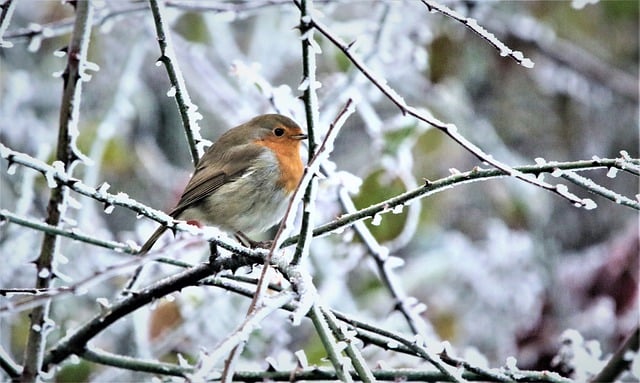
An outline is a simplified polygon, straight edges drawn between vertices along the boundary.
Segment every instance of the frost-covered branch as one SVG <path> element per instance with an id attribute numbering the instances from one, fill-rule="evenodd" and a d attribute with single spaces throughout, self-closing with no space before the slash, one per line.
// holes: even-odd
<path id="1" fill-rule="evenodd" d="M 320 306 L 320 310 L 329 327 L 333 333 L 334 337 L 340 342 L 346 345 L 345 347 L 345 351 L 358 375 L 358 376 L 362 381 L 367 383 L 376 381 L 376 380 L 371 370 L 367 365 L 360 351 L 356 346 L 353 341 L 355 338 L 352 333 L 343 326 L 340 326 L 337 319 L 330 310 Z"/>
<path id="2" fill-rule="evenodd" d="M 224 355 L 229 354 L 228 358 L 235 359 L 230 361 L 225 361 L 225 366 L 222 378 L 222 382 L 232 382 L 234 369 L 233 363 L 242 348 L 240 345 L 246 343 L 249 337 L 254 331 L 260 327 L 261 323 L 268 315 L 284 306 L 294 299 L 294 295 L 290 292 L 285 291 L 263 299 L 261 306 L 250 311 L 240 326 L 216 346 L 211 353 L 202 357 L 198 367 L 188 379 L 195 381 L 204 381 L 208 379 L 218 362 L 222 359 Z"/>
<path id="3" fill-rule="evenodd" d="M 338 326 L 349 325 L 343 329 L 347 334 L 351 331 L 355 331 L 355 336 L 366 344 L 374 345 L 385 350 L 404 353 L 422 358 L 431 354 L 413 340 L 371 324 L 361 321 L 340 312 L 323 310 L 323 315 L 329 314 L 339 320 Z M 177 365 L 128 357 L 109 353 L 99 350 L 87 348 L 78 348 L 78 355 L 93 362 L 130 370 L 175 376 L 186 376 L 194 373 L 194 368 L 188 365 Z M 511 374 L 507 371 L 499 372 L 474 366 L 466 362 L 462 366 L 458 360 L 443 353 L 442 361 L 463 367 L 461 374 L 461 379 L 503 382 L 506 375 L 512 381 L 570 382 L 571 381 L 548 372 L 526 371 L 518 370 L 516 375 Z M 436 381 L 451 380 L 449 374 L 415 369 L 390 370 L 386 369 L 371 370 L 375 379 L 383 381 L 396 379 L 405 376 L 414 380 L 425 381 Z M 196 284 L 219 287 L 244 296 L 250 298 L 255 295 L 253 291 L 230 279 L 239 277 L 224 275 L 205 278 Z M 233 380 L 285 379 L 279 375 L 273 375 L 274 371 L 234 371 Z M 310 376 L 310 380 L 331 377 L 336 380 L 336 372 L 332 370 L 326 375 Z M 287 311 L 296 311 L 297 302 L 291 301 L 281 307 Z M 312 371 L 317 369 L 308 370 L 304 367 L 297 372 L 287 371 L 289 377 L 304 371 Z M 357 372 L 350 369 L 347 373 L 354 379 L 361 377 Z M 217 381 L 216 370 L 211 370 L 207 378 Z M 255 279 L 243 281 L 243 283 L 258 283 Z M 282 291 L 281 287 L 273 285 L 274 291 Z"/>
<path id="4" fill-rule="evenodd" d="M 215 242 L 227 250 L 245 255 L 255 255 L 257 250 L 253 250 L 224 241 L 217 237 L 195 227 L 174 219 L 163 212 L 149 207 L 131 198 L 125 193 L 111 194 L 106 191 L 109 185 L 105 184 L 97 189 L 86 185 L 56 168 L 25 154 L 8 148 L 0 143 L 0 157 L 7 159 L 10 172 L 17 163 L 41 172 L 50 184 L 60 183 L 79 193 L 104 204 L 108 208 L 112 206 L 120 206 L 152 219 L 175 230 L 186 231 L 201 235 L 203 239 Z M 368 218 L 372 218 L 377 214 L 390 212 L 395 207 L 448 189 L 457 185 L 472 182 L 483 181 L 507 176 L 499 169 L 481 169 L 477 168 L 470 171 L 449 176 L 435 181 L 429 182 L 422 186 L 361 210 L 349 212 L 335 220 L 314 229 L 313 236 L 325 235 Z M 621 158 L 584 160 L 565 162 L 547 162 L 515 168 L 520 172 L 537 176 L 543 173 L 562 175 L 562 171 L 577 171 L 593 169 L 614 168 L 636 176 L 640 171 L 640 159 L 629 158 L 624 152 Z M 625 206 L 640 210 L 640 203 L 625 197 Z M 283 240 L 281 246 L 286 247 L 297 243 L 298 235 Z M 589 190 L 590 185 L 581 185 Z"/>
<path id="5" fill-rule="evenodd" d="M 475 168 L 470 171 L 459 173 L 434 181 L 426 181 L 423 186 L 413 189 L 378 203 L 349 214 L 345 214 L 337 219 L 313 229 L 313 236 L 325 235 L 333 231 L 340 230 L 357 222 L 366 219 L 373 218 L 377 215 L 392 212 L 395 207 L 409 203 L 413 200 L 426 197 L 443 191 L 457 185 L 509 176 L 499 169 L 487 169 Z M 563 170 L 582 170 L 614 167 L 632 173 L 636 172 L 638 159 L 625 160 L 618 158 L 616 159 L 599 159 L 565 162 L 554 162 L 516 167 L 516 171 L 525 175 L 537 176 L 543 173 L 561 175 Z M 587 208 L 593 209 L 597 206 L 591 199 L 581 199 Z M 293 244 L 298 240 L 297 235 L 284 241 L 283 246 L 288 246 Z M 640 210 L 640 202 L 634 204 L 632 200 L 627 206 Z M 559 184 L 559 189 L 564 193 L 570 193 L 563 184 Z M 590 191 L 590 185 L 580 185 Z"/>
<path id="6" fill-rule="evenodd" d="M 6 0 L 0 7 L 0 48 L 9 48 L 14 45 L 10 42 L 4 40 L 4 36 L 7 29 L 10 23 L 13 12 L 16 3 L 12 0 Z"/>
<path id="7" fill-rule="evenodd" d="M 390 258 L 388 249 L 381 245 L 374 236 L 363 221 L 358 221 L 353 224 L 353 229 L 366 247 L 369 254 L 373 259 L 376 265 L 380 278 L 392 297 L 396 303 L 394 308 L 400 312 L 405 318 L 413 334 L 425 337 L 434 335 L 434 331 L 421 315 L 418 309 L 421 305 L 415 299 L 408 296 L 403 289 L 399 281 L 388 262 Z M 353 201 L 343 186 L 339 192 L 339 198 L 342 206 L 346 214 L 354 214 L 357 210 Z"/>
<path id="8" fill-rule="evenodd" d="M 22 371 L 22 367 L 17 364 L 11 357 L 4 348 L 0 344 L 0 368 L 6 372 L 9 378 L 16 379 L 20 376 Z"/>
<path id="9" fill-rule="evenodd" d="M 525 175 L 512 167 L 497 160 L 461 135 L 456 125 L 449 123 L 445 123 L 430 115 L 418 109 L 407 104 L 401 96 L 387 84 L 386 80 L 373 73 L 361 58 L 352 52 L 352 45 L 345 43 L 326 26 L 312 17 L 310 21 L 314 27 L 342 52 L 361 72 L 374 85 L 392 102 L 400 109 L 403 114 L 407 114 L 436 128 L 448 136 L 481 161 L 489 164 L 507 174 L 523 181 L 547 190 L 567 200 L 580 207 L 588 207 L 586 201 L 561 189 L 556 186 Z M 294 0 L 299 7 L 299 0 Z"/>
<path id="10" fill-rule="evenodd" d="M 354 106 L 352 100 L 348 99 L 344 106 L 330 125 L 328 130 L 322 142 L 309 161 L 304 174 L 296 191 L 297 195 L 302 185 L 312 183 L 320 169 L 324 161 L 328 159 L 334 147 L 334 143 L 340 130 L 348 118 L 354 111 Z M 297 247 L 292 262 L 294 265 L 299 264 L 304 253 L 303 248 L 307 246 L 311 236 L 311 232 L 310 228 L 305 228 L 303 223 L 301 230 L 301 236 L 297 243 Z M 305 201 L 308 195 L 309 188 L 305 192 Z M 283 242 L 274 244 L 279 247 Z M 307 206 L 305 202 L 305 211 Z"/>
<path id="11" fill-rule="evenodd" d="M 534 62 L 525 57 L 522 52 L 513 50 L 507 46 L 494 35 L 478 24 L 476 20 L 472 18 L 463 16 L 444 5 L 432 0 L 421 0 L 424 5 L 432 12 L 436 11 L 463 24 L 498 50 L 499 54 L 504 57 L 508 56 L 515 60 L 519 64 L 526 68 L 534 68 Z"/>
<path id="12" fill-rule="evenodd" d="M 319 118 L 319 111 L 318 98 L 316 90 L 321 86 L 316 79 L 316 54 L 322 52 L 314 38 L 314 30 L 310 24 L 311 14 L 313 10 L 313 0 L 301 0 L 299 29 L 301 34 L 302 60 L 302 67 L 303 77 L 299 89 L 303 91 L 302 100 L 303 100 L 308 134 L 308 159 L 314 158 L 317 145 L 317 126 Z M 300 234 L 293 260 L 294 265 L 299 263 L 303 255 L 307 254 L 310 242 L 312 215 L 314 211 L 317 182 L 315 173 L 311 173 L 311 178 L 305 187 L 305 194 L 303 200 L 303 207 Z"/>
<path id="13" fill-rule="evenodd" d="M 135 371 L 168 376 L 185 377 L 193 372 L 193 367 L 136 358 L 111 353 L 93 348 L 87 348 L 80 356 L 85 360 L 104 365 Z M 291 370 L 244 370 L 236 371 L 233 376 L 233 381 L 254 382 L 274 381 L 279 382 L 304 381 L 337 381 L 338 377 L 335 370 L 323 367 L 311 366 L 306 368 Z M 440 382 L 448 380 L 445 375 L 436 371 L 416 369 L 385 369 L 372 369 L 372 375 L 376 380 L 393 382 L 404 381 L 431 382 Z M 518 371 L 519 379 L 513 380 L 524 382 L 530 381 L 560 383 L 568 383 L 572 381 L 550 373 L 533 371 Z M 465 379 L 471 381 L 476 381 L 480 380 L 488 382 L 499 381 L 490 379 L 485 375 L 464 371 L 461 376 Z M 207 381 L 216 382 L 222 380 L 211 375 Z M 359 379 L 356 370 L 350 372 L 352 379 Z"/>
<path id="14" fill-rule="evenodd" d="M 315 304 L 309 312 L 309 316 L 320 339 L 323 346 L 327 353 L 328 358 L 333 366 L 338 379 L 343 382 L 351 382 L 353 381 L 348 371 L 350 367 L 345 364 L 344 358 L 341 355 L 341 351 L 323 315 L 319 304 Z"/>
<path id="15" fill-rule="evenodd" d="M 75 3 L 76 11 L 76 17 L 70 42 L 67 51 L 67 60 L 66 67 L 62 75 L 63 83 L 63 89 L 59 117 L 58 139 L 55 158 L 60 171 L 71 177 L 74 168 L 82 157 L 76 143 L 79 134 L 78 125 L 82 87 L 82 83 L 90 78 L 86 71 L 90 66 L 86 58 L 91 30 L 92 6 L 90 1 Z M 24 365 L 20 380 L 24 382 L 39 381 L 47 335 L 53 327 L 49 318 L 50 300 L 45 300 L 41 305 L 34 308 L 29 314 L 30 324 L 24 358 Z M 36 262 L 36 289 L 48 289 L 54 278 L 53 268 L 54 260 L 58 253 L 59 237 L 51 233 L 45 233 L 40 252 Z M 68 191 L 64 185 L 57 185 L 52 189 L 47 209 L 46 225 L 58 226 L 62 219 L 68 203 L 67 198 Z"/>
<path id="16" fill-rule="evenodd" d="M 161 55 L 158 61 L 164 64 L 171 84 L 171 87 L 167 93 L 168 96 L 175 97 L 183 125 L 194 166 L 196 165 L 204 152 L 205 146 L 210 143 L 201 137 L 198 122 L 202 117 L 198 111 L 198 107 L 192 102 L 187 90 L 183 75 L 179 67 L 177 59 L 175 55 L 169 33 L 165 32 L 164 10 L 164 6 L 161 1 L 155 0 L 149 0 L 150 7 L 152 12 L 156 30 L 157 38 L 159 44 Z"/>
<path id="17" fill-rule="evenodd" d="M 138 251 L 138 246 L 130 243 L 123 243 L 114 241 L 104 240 L 89 235 L 84 233 L 80 230 L 74 228 L 66 229 L 60 227 L 47 224 L 42 222 L 17 215 L 5 209 L 0 209 L 0 222 L 7 221 L 45 233 L 66 237 L 74 240 L 124 253 L 131 254 L 136 254 Z"/>
<path id="18" fill-rule="evenodd" d="M 97 315 L 86 323 L 80 326 L 58 342 L 48 353 L 44 361 L 44 366 L 48 367 L 58 364 L 73 354 L 80 355 L 85 349 L 87 342 L 119 319 L 150 303 L 154 300 L 176 291 L 179 291 L 188 286 L 195 286 L 203 279 L 222 270 L 235 270 L 240 267 L 250 265 L 262 260 L 258 258 L 235 255 L 231 257 L 218 257 L 211 263 L 205 263 L 198 265 L 179 273 L 165 278 L 111 305 L 108 310 Z"/>

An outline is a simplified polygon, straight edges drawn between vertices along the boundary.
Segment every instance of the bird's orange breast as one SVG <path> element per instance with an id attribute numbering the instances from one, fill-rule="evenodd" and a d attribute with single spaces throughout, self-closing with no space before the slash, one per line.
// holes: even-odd
<path id="1" fill-rule="evenodd" d="M 289 193 L 293 192 L 302 176 L 304 167 L 300 155 L 300 141 L 295 139 L 274 137 L 270 136 L 256 141 L 257 145 L 263 146 L 271 150 L 275 154 L 280 170 L 280 177 L 277 183 Z"/>

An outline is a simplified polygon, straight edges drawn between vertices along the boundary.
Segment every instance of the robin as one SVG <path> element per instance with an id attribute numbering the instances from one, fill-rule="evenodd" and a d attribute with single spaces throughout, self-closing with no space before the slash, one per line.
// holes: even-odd
<path id="1" fill-rule="evenodd" d="M 300 127 L 290 118 L 277 114 L 267 114 L 258 116 L 243 124 L 231 129 L 225 133 L 208 149 L 200 160 L 177 205 L 169 214 L 176 219 L 199 222 L 219 227 L 223 230 L 235 233 L 242 238 L 247 238 L 245 233 L 262 232 L 280 221 L 284 215 L 290 198 L 303 174 L 303 164 L 300 155 L 300 141 L 307 138 Z M 140 253 L 147 253 L 168 227 L 162 225 L 151 236 L 142 247 Z"/>

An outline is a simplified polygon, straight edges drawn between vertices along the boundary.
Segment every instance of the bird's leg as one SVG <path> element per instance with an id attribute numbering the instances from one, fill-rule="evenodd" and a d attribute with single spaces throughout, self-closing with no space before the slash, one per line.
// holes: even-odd
<path id="1" fill-rule="evenodd" d="M 253 249 L 258 248 L 268 249 L 272 246 L 273 240 L 258 241 L 254 241 L 241 231 L 237 231 L 235 234 L 236 239 L 242 244 Z"/>

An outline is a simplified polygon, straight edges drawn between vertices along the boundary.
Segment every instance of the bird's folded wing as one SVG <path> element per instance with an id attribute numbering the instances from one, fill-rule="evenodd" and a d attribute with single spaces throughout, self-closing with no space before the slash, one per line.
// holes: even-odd
<path id="1" fill-rule="evenodd" d="M 240 177 L 252 167 L 253 163 L 252 159 L 258 158 L 260 152 L 265 149 L 255 145 L 243 145 L 223 153 L 214 153 L 209 151 L 202 157 L 194 174 L 188 183 L 178 204 L 169 214 L 175 217 L 189 207 L 197 203 L 213 193 L 223 185 Z"/>

